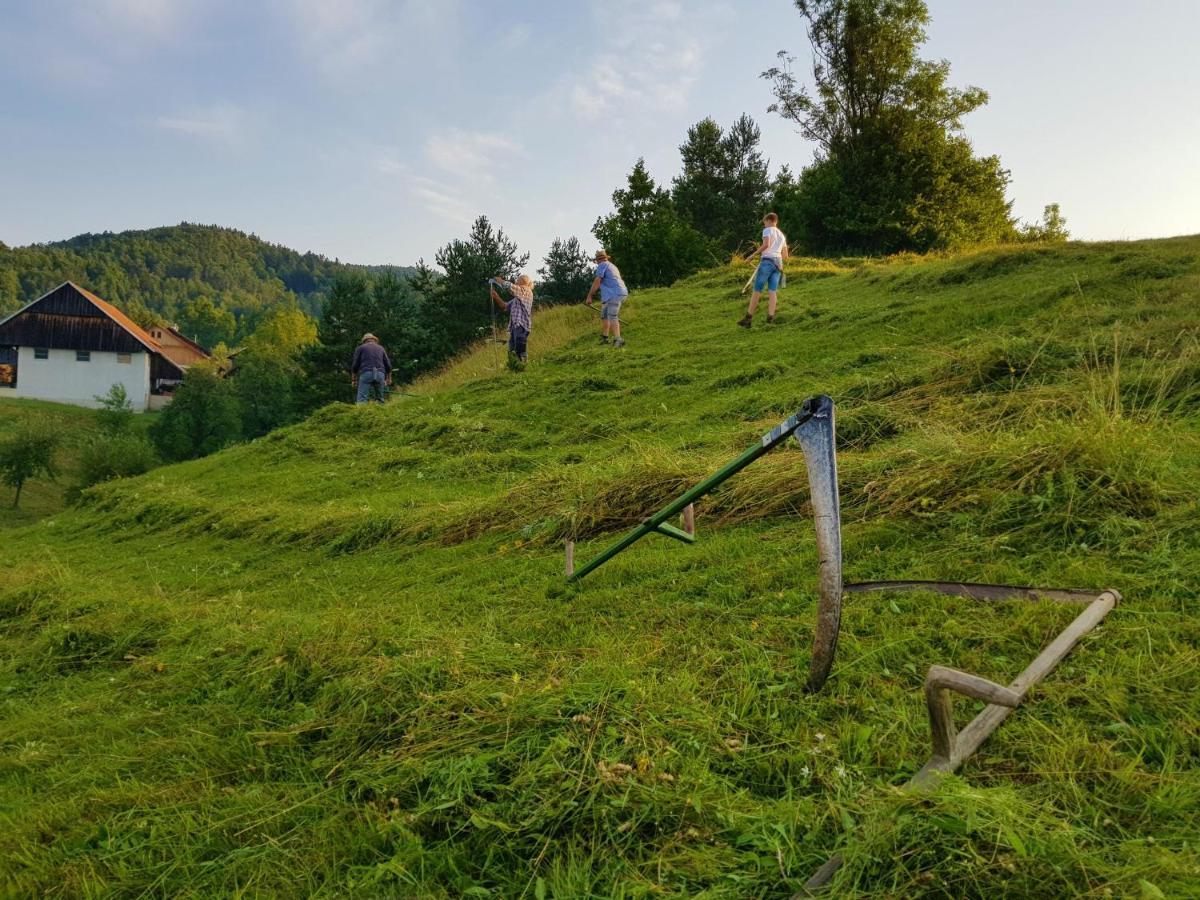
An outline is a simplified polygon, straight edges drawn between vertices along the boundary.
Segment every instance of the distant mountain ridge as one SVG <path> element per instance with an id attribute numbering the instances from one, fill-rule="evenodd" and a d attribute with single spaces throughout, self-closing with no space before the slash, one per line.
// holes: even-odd
<path id="1" fill-rule="evenodd" d="M 279 303 L 292 304 L 316 317 L 325 295 L 336 276 L 353 271 L 391 271 L 403 278 L 416 270 L 409 266 L 356 266 L 312 252 L 300 252 L 232 228 L 183 222 L 179 225 L 120 232 L 86 233 L 61 241 L 10 248 L 0 244 L 0 312 L 15 309 L 65 280 L 75 281 L 114 303 L 141 322 L 158 318 L 182 323 L 189 332 L 204 333 L 208 338 L 231 339 L 246 335 L 266 311 Z"/>

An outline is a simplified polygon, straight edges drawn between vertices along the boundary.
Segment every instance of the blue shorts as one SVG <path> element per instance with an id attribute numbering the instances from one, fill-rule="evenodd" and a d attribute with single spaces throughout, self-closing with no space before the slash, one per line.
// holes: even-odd
<path id="1" fill-rule="evenodd" d="M 762 292 L 764 289 L 777 292 L 782 274 L 782 266 L 772 259 L 767 258 L 761 260 L 755 274 L 754 281 L 754 292 Z"/>
<path id="2" fill-rule="evenodd" d="M 616 320 L 619 318 L 619 313 L 624 297 L 619 297 L 608 300 L 603 300 L 601 306 L 601 319 Z"/>

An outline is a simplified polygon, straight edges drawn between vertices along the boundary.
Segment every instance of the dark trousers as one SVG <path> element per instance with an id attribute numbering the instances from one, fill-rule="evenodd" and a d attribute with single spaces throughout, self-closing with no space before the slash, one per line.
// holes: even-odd
<path id="1" fill-rule="evenodd" d="M 527 344 L 529 333 L 528 329 L 518 326 L 510 327 L 509 351 L 524 361 L 527 357 Z"/>

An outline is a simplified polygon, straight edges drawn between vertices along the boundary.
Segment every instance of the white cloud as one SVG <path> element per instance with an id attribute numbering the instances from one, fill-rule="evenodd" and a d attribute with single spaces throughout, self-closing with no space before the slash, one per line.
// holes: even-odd
<path id="1" fill-rule="evenodd" d="M 312 58 L 325 75 L 336 80 L 350 79 L 357 87 L 365 69 L 402 65 L 414 57 L 425 58 L 449 47 L 456 34 L 459 0 L 439 0 L 435 4 L 423 0 L 275 0 L 275 5 L 290 23 L 305 54 Z"/>
<path id="2" fill-rule="evenodd" d="M 501 49 L 509 52 L 525 48 L 529 44 L 532 37 L 532 27 L 526 23 L 518 23 L 511 26 L 503 32 L 498 42 Z"/>
<path id="3" fill-rule="evenodd" d="M 431 164 L 444 171 L 463 179 L 482 181 L 493 181 L 496 168 L 506 159 L 522 153 L 522 146 L 502 134 L 483 132 L 471 132 L 456 128 L 449 128 L 430 135 L 425 144 L 425 153 Z"/>
<path id="4" fill-rule="evenodd" d="M 175 38 L 183 32 L 195 6 L 195 0 L 92 0 L 78 6 L 80 23 L 86 31 L 109 40 L 131 40 L 158 42 Z"/>
<path id="5" fill-rule="evenodd" d="M 244 135 L 245 116 L 242 110 L 236 106 L 225 104 L 218 104 L 207 108 L 190 111 L 181 115 L 157 117 L 155 124 L 158 128 L 218 143 L 231 144 L 237 143 Z"/>
<path id="6" fill-rule="evenodd" d="M 584 75 L 571 75 L 558 84 L 556 91 L 580 118 L 594 121 L 609 115 L 624 116 L 661 112 L 671 112 L 686 108 L 691 88 L 698 78 L 708 40 L 716 22 L 727 22 L 728 10 L 721 6 L 696 6 L 686 11 L 679 0 L 661 0 L 649 3 L 640 0 L 593 0 L 592 11 L 601 40 L 591 59 L 582 68 Z"/>
<path id="7" fill-rule="evenodd" d="M 458 193 L 456 189 L 424 176 L 414 175 L 409 178 L 407 186 L 413 197 L 420 201 L 427 211 L 457 225 L 467 225 L 471 223 L 478 211 L 469 205 Z"/>

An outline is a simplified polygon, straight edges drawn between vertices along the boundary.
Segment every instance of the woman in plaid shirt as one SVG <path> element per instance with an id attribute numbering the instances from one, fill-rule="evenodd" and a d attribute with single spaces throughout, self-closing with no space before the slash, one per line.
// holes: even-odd
<path id="1" fill-rule="evenodd" d="M 527 344 L 532 322 L 533 295 L 532 280 L 528 275 L 520 275 L 515 282 L 509 282 L 498 276 L 493 279 L 489 288 L 491 297 L 501 309 L 509 311 L 509 351 L 521 361 L 527 361 Z M 512 299 L 506 302 L 496 293 L 495 285 L 507 289 L 512 295 Z"/>

